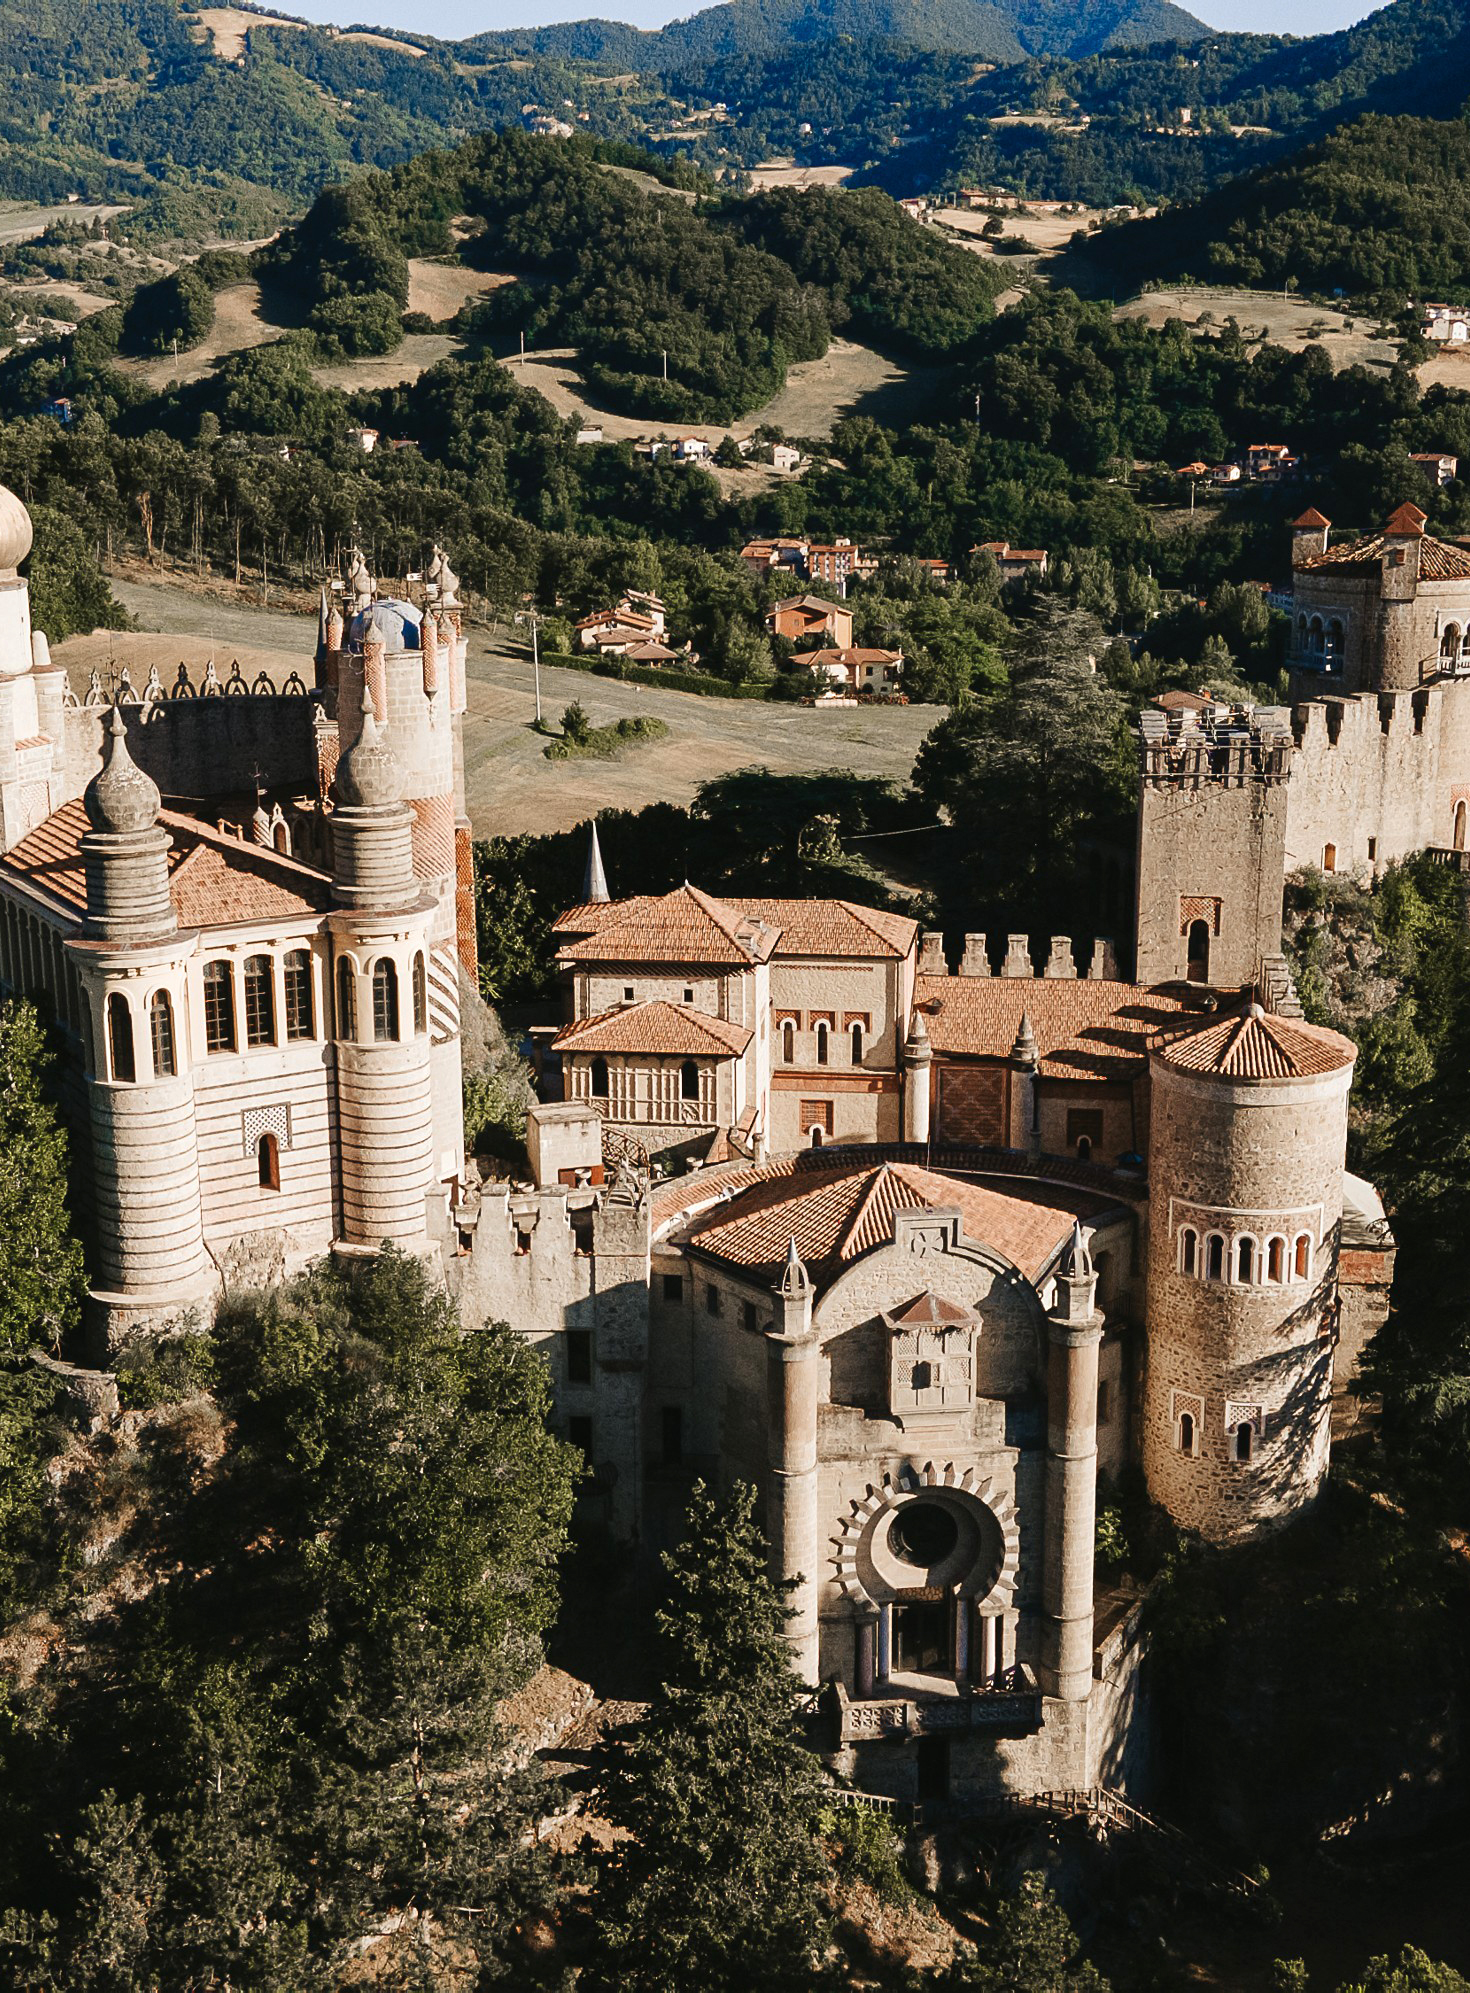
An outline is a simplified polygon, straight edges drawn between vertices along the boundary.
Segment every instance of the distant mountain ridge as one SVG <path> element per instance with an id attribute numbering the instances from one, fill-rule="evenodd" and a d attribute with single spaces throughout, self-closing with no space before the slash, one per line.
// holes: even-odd
<path id="1" fill-rule="evenodd" d="M 1211 32 L 1205 23 L 1167 0 L 969 0 L 725 0 L 657 31 L 641 31 L 614 21 L 597 19 L 486 33 L 463 45 L 486 57 L 523 55 L 618 64 L 634 70 L 681 71 L 733 55 L 770 54 L 781 47 L 808 48 L 843 37 L 898 42 L 924 49 L 969 54 L 998 63 L 1018 62 L 1030 55 L 1086 56 L 1108 48 L 1197 39 Z"/>

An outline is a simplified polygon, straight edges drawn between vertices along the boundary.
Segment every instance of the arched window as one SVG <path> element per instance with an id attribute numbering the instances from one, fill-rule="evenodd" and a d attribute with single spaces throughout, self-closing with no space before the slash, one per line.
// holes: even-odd
<path id="1" fill-rule="evenodd" d="M 1179 1415 L 1176 1438 L 1178 1450 L 1192 1457 L 1196 1450 L 1196 1422 L 1193 1413 L 1186 1411 Z"/>
<path id="2" fill-rule="evenodd" d="M 1236 1425 L 1231 1436 L 1231 1450 L 1233 1459 L 1240 1463 L 1249 1462 L 1252 1458 L 1254 1434 L 1252 1425 L 1247 1421 L 1241 1421 Z"/>
<path id="3" fill-rule="evenodd" d="M 1187 1227 L 1182 1230 L 1180 1237 L 1180 1272 L 1191 1276 L 1196 1273 L 1198 1264 L 1198 1240 L 1196 1231 L 1192 1228 Z"/>
<path id="4" fill-rule="evenodd" d="M 1344 627 L 1340 619 L 1335 618 L 1329 621 L 1327 628 L 1325 658 L 1329 669 L 1341 664 L 1344 646 Z"/>
<path id="5" fill-rule="evenodd" d="M 1082 1135 L 1077 1138 L 1076 1149 L 1077 1159 L 1085 1162 L 1090 1160 L 1092 1152 L 1092 1138 L 1087 1135 Z"/>
<path id="6" fill-rule="evenodd" d="M 1256 1241 L 1250 1235 L 1243 1235 L 1235 1241 L 1234 1262 L 1234 1279 L 1241 1284 L 1253 1284 L 1256 1277 Z"/>
<path id="7" fill-rule="evenodd" d="M 1283 1237 L 1277 1236 L 1269 1239 L 1266 1250 L 1266 1277 L 1269 1282 L 1277 1284 L 1284 1282 L 1286 1269 L 1286 1242 Z"/>
<path id="8" fill-rule="evenodd" d="M 283 855 L 291 856 L 290 832 L 286 823 L 282 821 L 275 825 L 273 833 L 274 850 Z"/>
<path id="9" fill-rule="evenodd" d="M 376 1042 L 392 1042 L 399 1038 L 398 976 L 396 966 L 390 958 L 383 957 L 375 963 L 372 975 L 373 1034 Z"/>
<path id="10" fill-rule="evenodd" d="M 1312 1253 L 1312 1245 L 1309 1233 L 1302 1233 L 1296 1237 L 1294 1251 L 1294 1275 L 1297 1280 L 1307 1280 L 1311 1278 Z"/>
<path id="11" fill-rule="evenodd" d="M 850 1032 L 851 1048 L 851 1063 L 855 1066 L 861 1066 L 864 1058 L 864 1038 L 863 1027 L 860 1022 L 853 1022 Z"/>
<path id="12" fill-rule="evenodd" d="M 1325 652 L 1325 634 L 1323 622 L 1320 616 L 1314 616 L 1311 620 L 1309 628 L 1309 649 L 1312 655 L 1321 657 Z"/>
<path id="13" fill-rule="evenodd" d="M 176 1057 L 171 1000 L 167 992 L 159 991 L 152 996 L 149 1007 L 149 1018 L 154 1078 L 171 1077 L 176 1074 Z"/>
<path id="14" fill-rule="evenodd" d="M 269 956 L 256 955 L 246 959 L 244 966 L 244 992 L 247 1045 L 253 1047 L 275 1044 L 275 1015 L 272 960 Z"/>
<path id="15" fill-rule="evenodd" d="M 819 1125 L 813 1125 L 809 1132 L 810 1146 L 815 1150 L 823 1145 L 825 1137 L 823 1128 Z"/>
<path id="16" fill-rule="evenodd" d="M 417 952 L 414 958 L 412 977 L 413 997 L 414 1030 L 416 1034 L 424 1034 L 428 1028 L 428 1013 L 425 959 L 422 952 Z"/>
<path id="17" fill-rule="evenodd" d="M 1205 1278 L 1213 1280 L 1224 1279 L 1225 1243 L 1221 1234 L 1209 1234 L 1206 1240 L 1205 1253 Z"/>
<path id="18" fill-rule="evenodd" d="M 108 997 L 107 1010 L 109 1047 L 112 1071 L 111 1076 L 115 1081 L 131 1082 L 136 1079 L 136 1069 L 131 1011 L 125 997 L 118 992 Z"/>
<path id="19" fill-rule="evenodd" d="M 1442 665 L 1452 669 L 1458 665 L 1461 641 L 1460 629 L 1456 624 L 1450 623 L 1444 627 L 1441 639 L 1440 651 Z"/>
<path id="20" fill-rule="evenodd" d="M 283 964 L 286 1028 L 287 1041 L 309 1040 L 315 1036 L 311 956 L 309 950 L 299 949 L 286 953 Z"/>
<path id="21" fill-rule="evenodd" d="M 781 1061 L 789 1065 L 795 1062 L 795 1026 L 792 1020 L 784 1020 L 780 1028 L 781 1036 Z"/>
<path id="22" fill-rule="evenodd" d="M 1328 843 L 1324 847 L 1322 868 L 1325 874 L 1335 873 L 1337 853 L 1335 843 Z"/>
<path id="23" fill-rule="evenodd" d="M 698 1101 L 700 1093 L 700 1077 L 698 1064 L 694 1059 L 688 1059 L 682 1063 L 680 1075 L 680 1091 L 681 1099 L 689 1101 Z"/>
<path id="24" fill-rule="evenodd" d="M 279 1144 L 275 1134 L 269 1132 L 261 1134 L 257 1145 L 258 1179 L 260 1188 L 278 1192 L 280 1188 Z"/>
<path id="25" fill-rule="evenodd" d="M 596 1057 L 591 1061 L 590 1072 L 590 1090 L 593 1098 L 608 1099 L 610 1092 L 608 1061 L 601 1057 Z"/>
<path id="26" fill-rule="evenodd" d="M 357 1005 L 355 965 L 350 958 L 342 957 L 337 964 L 337 1006 L 339 1038 L 349 1041 L 354 1040 L 357 1034 Z"/>
<path id="27" fill-rule="evenodd" d="M 1192 982 L 1207 983 L 1209 976 L 1210 938 L 1210 928 L 1207 920 L 1199 919 L 1190 923 L 1187 936 L 1187 979 Z"/>
<path id="28" fill-rule="evenodd" d="M 232 964 L 225 960 L 215 960 L 206 964 L 203 972 L 206 1046 L 209 1053 L 233 1053 L 236 1047 Z"/>
<path id="29" fill-rule="evenodd" d="M 829 1050 L 829 1027 L 825 1021 L 818 1021 L 815 1028 L 816 1054 L 816 1061 L 818 1065 L 824 1066 L 828 1064 Z"/>
<path id="30" fill-rule="evenodd" d="M 1456 803 L 1454 811 L 1452 841 L 1454 850 L 1464 850 L 1466 846 L 1466 802 L 1462 799 Z"/>

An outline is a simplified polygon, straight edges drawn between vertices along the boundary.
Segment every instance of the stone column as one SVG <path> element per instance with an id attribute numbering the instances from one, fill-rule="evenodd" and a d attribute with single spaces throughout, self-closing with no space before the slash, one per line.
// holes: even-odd
<path id="1" fill-rule="evenodd" d="M 903 1051 L 903 1103 L 904 1141 L 916 1144 L 927 1144 L 931 1133 L 932 1049 L 923 1014 L 916 1010 Z"/>
<path id="2" fill-rule="evenodd" d="M 1043 1582 L 1044 1631 L 1042 1681 L 1046 1694 L 1077 1702 L 1088 1697 L 1092 1678 L 1098 1356 L 1104 1322 L 1095 1309 L 1096 1276 L 1078 1225 L 1057 1283 L 1058 1295 L 1049 1319 L 1048 1412 L 1048 1451 L 1046 1467 L 1046 1531 Z"/>
<path id="3" fill-rule="evenodd" d="M 819 1345 L 812 1323 L 814 1288 L 792 1241 L 784 1274 L 774 1289 L 777 1305 L 774 1325 L 767 1335 L 768 1460 L 768 1525 L 773 1563 L 779 1578 L 799 1581 L 786 1600 L 795 1615 L 786 1626 L 795 1666 L 803 1681 L 815 1685 L 819 1667 L 817 1465 L 817 1424 L 820 1380 Z"/>

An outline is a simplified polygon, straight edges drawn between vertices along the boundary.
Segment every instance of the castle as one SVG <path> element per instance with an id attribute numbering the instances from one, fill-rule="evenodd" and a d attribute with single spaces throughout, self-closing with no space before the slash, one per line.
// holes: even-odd
<path id="1" fill-rule="evenodd" d="M 460 1121 L 460 1005 L 472 995 L 475 937 L 460 738 L 466 664 L 453 573 L 437 554 L 420 603 L 379 593 L 361 560 L 323 613 L 312 687 L 228 681 L 76 696 L 27 627 L 24 508 L 5 496 L 0 523 L 0 976 L 53 1010 L 69 1049 L 70 1110 L 94 1189 L 94 1318 L 109 1340 L 212 1306 L 223 1285 L 270 1280 L 322 1251 L 371 1252 L 386 1238 L 436 1258 L 468 1321 L 503 1316 L 544 1351 L 561 1428 L 588 1457 L 584 1520 L 652 1548 L 674 1538 L 692 1476 L 757 1484 L 778 1570 L 795 1580 L 791 1642 L 802 1677 L 826 1689 L 833 1760 L 876 1792 L 994 1794 L 1125 1782 L 1141 1749 L 1138 1599 L 1094 1584 L 1098 1487 L 1135 1463 L 1175 1519 L 1217 1541 L 1249 1542 L 1310 1505 L 1326 1469 L 1335 1395 L 1386 1307 L 1394 1246 L 1373 1190 L 1344 1169 L 1352 1043 L 1302 1020 L 1281 953 L 1282 880 L 1305 861 L 1366 871 L 1430 842 L 1461 850 L 1470 761 L 1461 655 L 1470 618 L 1470 556 L 1428 538 L 1409 507 L 1375 538 L 1335 550 L 1313 515 L 1297 528 L 1293 705 L 1153 712 L 1142 720 L 1138 921 L 1129 980 L 1111 944 L 970 935 L 952 972 L 942 939 L 897 916 L 839 900 L 720 899 L 696 888 L 613 901 L 593 838 L 583 896 L 556 923 L 566 1009 L 550 1036 L 564 1096 L 530 1111 L 528 1181 L 484 1180 L 465 1164 Z"/>

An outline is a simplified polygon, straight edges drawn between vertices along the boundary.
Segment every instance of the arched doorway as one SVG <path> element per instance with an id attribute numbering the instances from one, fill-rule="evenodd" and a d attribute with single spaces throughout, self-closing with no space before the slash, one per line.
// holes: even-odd
<path id="1" fill-rule="evenodd" d="M 1187 979 L 1192 982 L 1206 983 L 1209 979 L 1210 931 L 1208 922 L 1202 919 L 1191 921 L 1187 931 Z"/>

